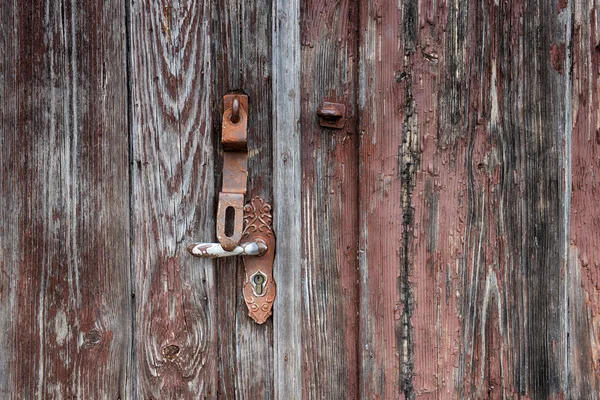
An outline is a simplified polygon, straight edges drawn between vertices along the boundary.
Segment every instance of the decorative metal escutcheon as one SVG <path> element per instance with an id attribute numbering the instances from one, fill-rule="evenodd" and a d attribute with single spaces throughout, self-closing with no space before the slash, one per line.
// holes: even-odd
<path id="1" fill-rule="evenodd" d="M 273 278 L 273 265 L 275 250 L 275 235 L 272 229 L 272 222 L 271 205 L 259 197 L 255 197 L 244 206 L 244 228 L 241 238 L 241 243 L 230 251 L 225 250 L 220 243 L 192 243 L 187 250 L 194 256 L 206 258 L 219 258 L 238 255 L 243 256 L 243 263 L 245 267 L 245 280 L 243 288 L 243 295 L 249 311 L 249 316 L 259 324 L 263 324 L 272 314 L 272 308 L 276 295 L 276 284 Z"/>
<path id="2" fill-rule="evenodd" d="M 262 324 L 272 315 L 272 308 L 276 295 L 276 286 L 273 276 L 273 266 L 276 240 L 272 227 L 271 205 L 259 197 L 256 197 L 244 206 L 244 231 L 242 235 L 242 241 L 263 243 L 267 246 L 264 254 L 256 257 L 250 256 L 244 256 L 243 261 L 245 268 L 245 281 L 243 289 L 244 298 L 249 310 L 249 314 L 257 323 Z"/>
<path id="3" fill-rule="evenodd" d="M 272 222 L 271 205 L 259 197 L 255 197 L 243 207 L 246 192 L 248 151 L 246 143 L 248 99 L 246 95 L 232 94 L 224 96 L 224 109 L 222 127 L 222 142 L 224 150 L 223 181 L 218 203 L 216 223 L 216 235 L 219 243 L 195 243 L 188 246 L 188 251 L 194 256 L 206 258 L 218 258 L 242 255 L 246 273 L 243 290 L 244 298 L 249 310 L 249 315 L 259 324 L 263 324 L 272 314 L 272 308 L 276 293 L 276 286 L 273 277 L 273 266 L 275 247 L 275 236 L 271 228 Z"/>

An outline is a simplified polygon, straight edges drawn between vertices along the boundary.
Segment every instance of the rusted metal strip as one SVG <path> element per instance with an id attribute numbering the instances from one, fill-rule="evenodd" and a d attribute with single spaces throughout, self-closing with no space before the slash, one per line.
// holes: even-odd
<path id="1" fill-rule="evenodd" d="M 247 151 L 247 121 L 248 99 L 247 95 L 239 94 L 224 95 L 224 109 L 222 125 L 222 141 L 225 151 Z"/>
<path id="2" fill-rule="evenodd" d="M 217 238 L 225 251 L 233 251 L 240 242 L 243 229 L 243 216 L 244 198 L 247 188 L 247 160 L 248 156 L 247 147 L 247 122 L 248 96 L 241 94 L 224 95 L 224 110 L 222 124 L 222 142 L 224 150 L 223 180 L 222 189 L 219 196 L 217 215 Z M 227 221 L 227 211 L 229 207 L 233 209 L 232 221 L 228 221 L 234 228 L 228 236 L 226 231 Z"/>

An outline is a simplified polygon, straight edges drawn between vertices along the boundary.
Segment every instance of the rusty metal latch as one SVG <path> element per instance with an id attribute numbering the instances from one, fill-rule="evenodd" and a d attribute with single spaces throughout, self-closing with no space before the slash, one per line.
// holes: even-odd
<path id="1" fill-rule="evenodd" d="M 319 117 L 319 122 L 322 127 L 337 129 L 342 129 L 345 124 L 345 110 L 346 108 L 344 104 L 330 102 L 324 101 L 322 106 L 316 112 Z"/>
<path id="2" fill-rule="evenodd" d="M 245 301 L 249 310 L 249 314 L 257 323 L 262 324 L 272 315 L 272 308 L 276 293 L 276 285 L 273 278 L 273 264 L 275 248 L 275 236 L 271 227 L 272 223 L 271 206 L 260 197 L 255 197 L 244 206 L 244 198 L 247 188 L 247 163 L 248 159 L 247 142 L 248 96 L 239 94 L 224 95 L 224 110 L 222 124 L 222 142 L 224 150 L 223 183 L 218 202 L 216 224 L 216 235 L 219 243 L 192 243 L 187 250 L 196 257 L 209 258 L 218 258 L 241 255 L 246 273 L 243 291 Z"/>
<path id="3" fill-rule="evenodd" d="M 248 157 L 247 146 L 247 119 L 248 99 L 246 95 L 224 95 L 224 110 L 222 122 L 222 141 L 224 152 L 223 177 L 222 189 L 219 195 L 217 214 L 217 238 L 224 250 L 231 251 L 240 243 L 242 230 L 244 198 L 247 188 L 247 161 Z M 226 232 L 226 222 L 233 222 L 233 232 Z M 228 211 L 234 221 L 227 221 Z"/>

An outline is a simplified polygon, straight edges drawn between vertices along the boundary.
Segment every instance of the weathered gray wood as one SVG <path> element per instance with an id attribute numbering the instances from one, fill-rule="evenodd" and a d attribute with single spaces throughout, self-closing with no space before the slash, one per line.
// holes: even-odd
<path id="1" fill-rule="evenodd" d="M 188 242 L 201 240 L 214 241 L 215 187 L 213 157 L 215 146 L 212 115 L 215 97 L 212 91 L 211 33 L 210 24 L 212 2 L 190 1 L 179 2 L 131 1 L 130 33 L 132 125 L 133 260 L 136 280 L 136 365 L 137 396 L 144 399 L 189 398 L 216 398 L 218 385 L 217 316 L 217 296 L 214 261 L 192 258 L 186 251 Z"/>
<path id="2" fill-rule="evenodd" d="M 299 26 L 300 8 L 300 0 L 274 0 L 272 4 L 273 10 L 272 43 L 273 105 L 273 192 L 274 202 L 273 206 L 274 230 L 277 237 L 277 247 L 274 268 L 274 273 L 278 294 L 274 306 L 274 391 L 276 399 L 297 399 L 301 397 L 302 374 L 301 365 L 302 358 L 301 317 L 302 312 L 301 301 L 301 230 L 301 162 L 300 131 L 300 34 Z"/>
<path id="3" fill-rule="evenodd" d="M 213 14 L 213 45 L 214 73 L 213 77 L 214 91 L 213 112 L 216 140 L 220 140 L 222 109 L 221 96 L 232 91 L 242 91 L 249 96 L 248 132 L 248 186 L 247 201 L 257 195 L 269 202 L 273 203 L 272 186 L 273 176 L 271 54 L 271 0 L 249 1 L 242 0 L 217 1 Z M 218 309 L 219 351 L 219 395 L 223 398 L 252 398 L 273 399 L 273 330 L 272 319 L 259 326 L 248 316 L 248 310 L 241 292 L 245 279 L 244 268 L 240 259 L 221 260 L 217 272 Z M 216 189 L 220 190 L 222 162 L 221 152 L 215 152 Z"/>
<path id="4" fill-rule="evenodd" d="M 131 311 L 129 253 L 129 218 L 127 94 L 125 47 L 125 9 L 120 1 L 83 4 L 71 1 L 23 2 L 3 1 L 0 6 L 0 398 L 39 399 L 51 398 L 104 399 L 131 398 Z"/>
<path id="5" fill-rule="evenodd" d="M 317 0 L 302 2 L 301 34 L 302 56 L 301 80 L 302 214 L 302 254 L 303 260 L 302 283 L 303 397 L 310 399 L 358 399 L 358 296 L 357 248 L 358 228 L 358 176 L 356 103 L 358 2 L 346 0 L 333 4 Z M 315 113 L 325 100 L 342 103 L 346 106 L 345 127 L 338 130 L 321 128 Z"/>
<path id="6" fill-rule="evenodd" d="M 555 2 L 476 5 L 465 21 L 464 49 L 448 55 L 453 64 L 473 65 L 463 73 L 467 87 L 454 90 L 453 96 L 468 100 L 456 107 L 462 113 L 457 122 L 464 129 L 436 146 L 452 146 L 462 136 L 465 146 L 457 155 L 457 160 L 467 160 L 456 167 L 465 178 L 456 183 L 457 197 L 451 202 L 457 207 L 461 197 L 465 198 L 464 224 L 454 235 L 465 238 L 456 285 L 449 290 L 462 290 L 457 299 L 461 315 L 457 380 L 454 391 L 461 396 L 474 398 L 485 395 L 496 399 L 517 393 L 534 398 L 569 397 L 565 371 L 567 336 L 564 272 L 565 225 L 563 218 L 568 192 L 565 188 L 565 136 L 570 134 L 567 120 L 569 84 L 565 50 L 569 45 L 570 10 Z M 441 181 L 452 173 L 443 166 L 439 168 Z M 449 101 L 451 94 L 445 94 L 440 101 Z M 505 24 L 512 27 L 507 34 Z"/>

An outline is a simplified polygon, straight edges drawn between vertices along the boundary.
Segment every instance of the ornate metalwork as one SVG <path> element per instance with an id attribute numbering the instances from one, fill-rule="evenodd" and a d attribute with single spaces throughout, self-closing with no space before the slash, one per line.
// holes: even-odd
<path id="1" fill-rule="evenodd" d="M 245 227 L 242 236 L 242 241 L 253 242 L 264 241 L 268 250 L 261 256 L 244 256 L 243 260 L 245 268 L 245 281 L 243 289 L 244 298 L 249 310 L 249 316 L 259 324 L 264 323 L 272 314 L 272 308 L 276 295 L 276 284 L 273 278 L 273 265 L 275 249 L 275 236 L 271 227 L 272 222 L 271 205 L 259 197 L 255 197 L 244 206 L 244 223 Z"/>

